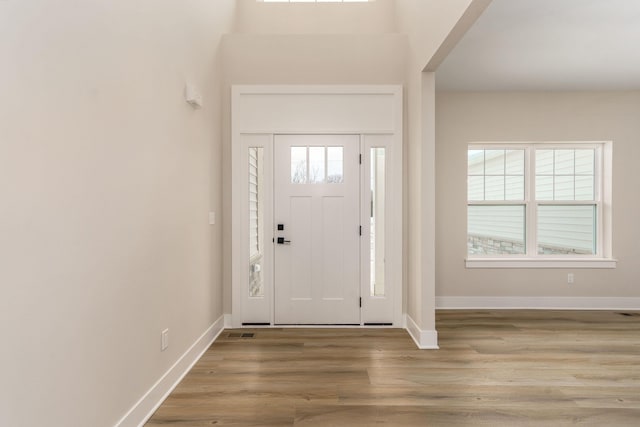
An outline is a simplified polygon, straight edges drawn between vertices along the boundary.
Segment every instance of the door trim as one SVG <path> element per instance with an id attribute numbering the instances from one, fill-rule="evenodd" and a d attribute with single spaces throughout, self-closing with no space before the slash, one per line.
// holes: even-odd
<path id="1" fill-rule="evenodd" d="M 388 191 L 387 246 L 387 263 L 390 304 L 393 308 L 392 327 L 403 327 L 403 262 L 402 239 L 403 231 L 402 192 L 403 163 L 402 158 L 402 87 L 398 85 L 364 86 L 243 86 L 232 87 L 232 132 L 231 136 L 232 174 L 231 190 L 232 200 L 231 239 L 231 284 L 225 284 L 226 290 L 231 285 L 231 323 L 233 327 L 243 327 L 243 313 L 260 306 L 261 319 L 247 323 L 274 324 L 272 270 L 268 275 L 270 279 L 262 301 L 249 300 L 247 288 L 249 272 L 248 249 L 248 221 L 244 221 L 247 210 L 245 199 L 247 177 L 246 154 L 247 140 L 265 147 L 266 152 L 273 153 L 273 134 L 357 134 L 363 139 L 368 136 L 385 135 L 390 139 L 390 155 Z M 265 241 L 273 238 L 271 227 L 265 227 Z M 265 179 L 273 182 L 272 170 L 265 169 Z"/>

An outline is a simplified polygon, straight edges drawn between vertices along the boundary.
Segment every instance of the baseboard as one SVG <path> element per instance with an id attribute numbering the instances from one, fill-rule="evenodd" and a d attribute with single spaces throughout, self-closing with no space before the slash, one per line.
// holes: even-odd
<path id="1" fill-rule="evenodd" d="M 220 334 L 224 329 L 224 317 L 222 316 L 212 324 L 151 388 L 129 411 L 116 425 L 116 427 L 141 427 L 152 415 L 188 372 Z"/>
<path id="2" fill-rule="evenodd" d="M 419 349 L 438 349 L 437 332 L 436 330 L 421 330 L 414 320 L 408 315 L 406 315 L 405 322 L 406 328 L 409 334 L 417 345 Z"/>
<path id="3" fill-rule="evenodd" d="M 436 297 L 436 309 L 534 309 L 581 310 L 640 310 L 640 298 L 636 297 L 463 297 L 443 296 L 441 297 Z"/>

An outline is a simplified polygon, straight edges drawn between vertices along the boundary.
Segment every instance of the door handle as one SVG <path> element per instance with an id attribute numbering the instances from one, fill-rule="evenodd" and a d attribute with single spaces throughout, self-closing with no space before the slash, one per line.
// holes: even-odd
<path id="1" fill-rule="evenodd" d="M 280 244 L 286 244 L 288 245 L 292 242 L 289 240 L 285 240 L 285 238 L 283 237 L 278 237 L 277 239 L 277 243 Z"/>

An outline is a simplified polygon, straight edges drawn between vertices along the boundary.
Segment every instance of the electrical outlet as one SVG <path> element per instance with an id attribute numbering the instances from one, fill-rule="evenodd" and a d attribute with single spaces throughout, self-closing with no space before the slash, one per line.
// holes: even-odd
<path id="1" fill-rule="evenodd" d="M 569 284 L 573 284 L 574 282 L 574 275 L 573 273 L 569 273 L 567 277 L 567 283 Z"/>
<path id="2" fill-rule="evenodd" d="M 169 329 L 166 329 L 161 332 L 161 351 L 163 351 L 167 349 L 169 344 Z"/>

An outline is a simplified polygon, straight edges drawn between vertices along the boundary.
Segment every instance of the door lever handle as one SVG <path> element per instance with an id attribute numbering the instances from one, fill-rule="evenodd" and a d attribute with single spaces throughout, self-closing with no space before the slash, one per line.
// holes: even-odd
<path id="1" fill-rule="evenodd" d="M 285 238 L 283 237 L 278 237 L 277 239 L 277 243 L 280 244 L 287 244 L 287 245 L 291 243 L 291 241 L 289 240 L 285 240 Z"/>

